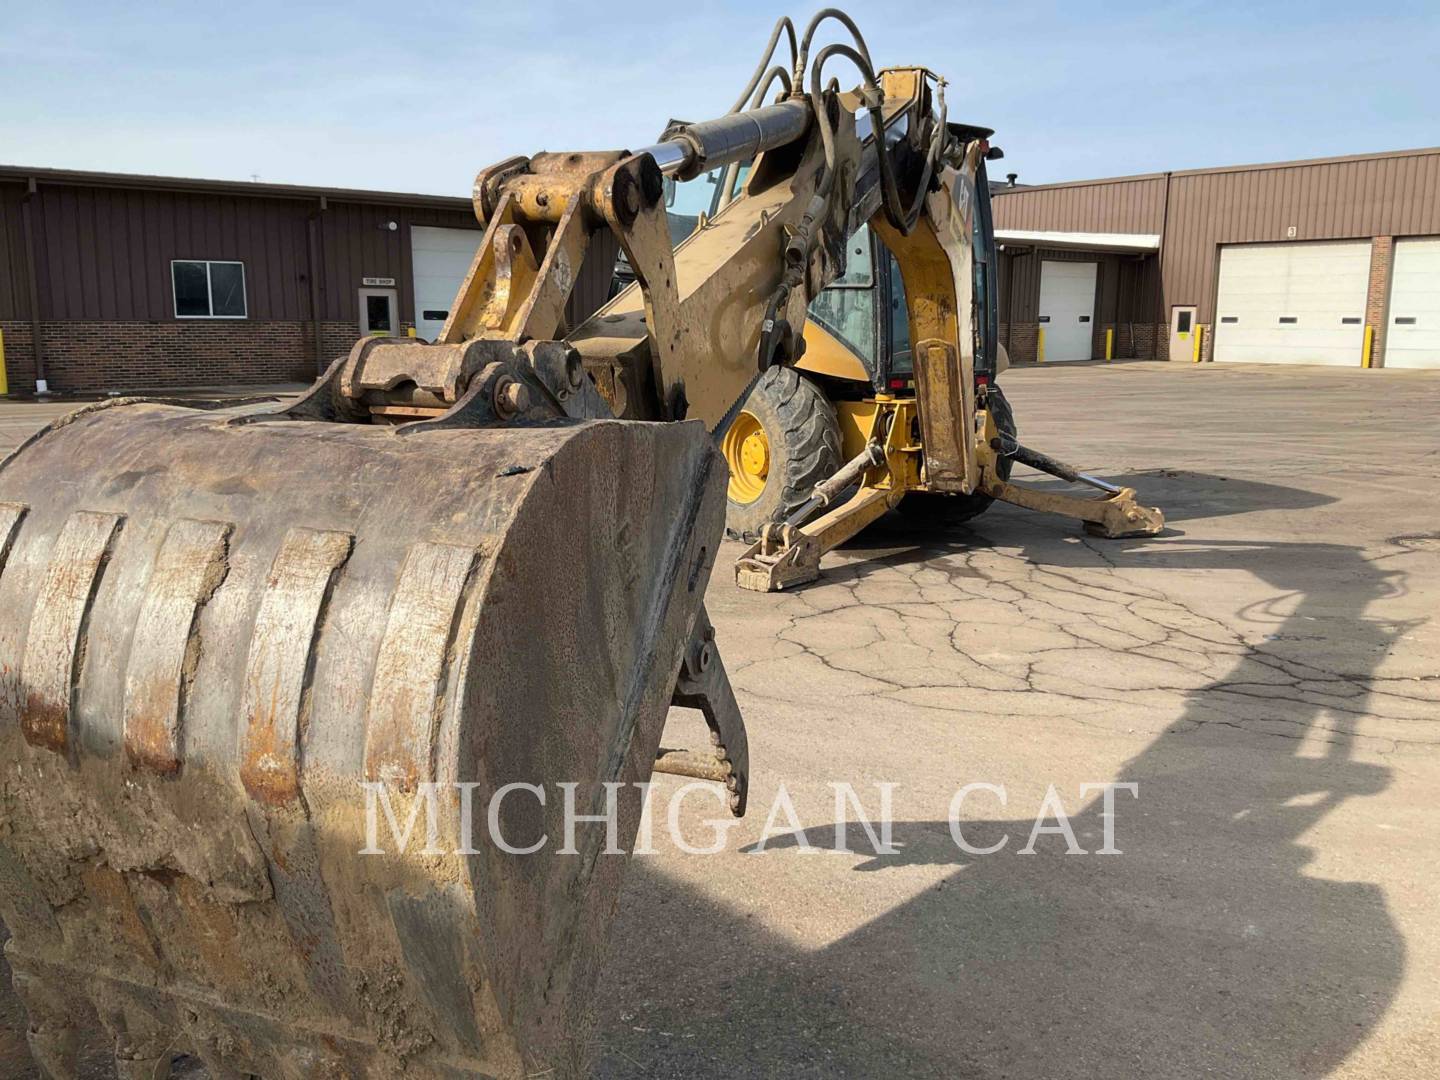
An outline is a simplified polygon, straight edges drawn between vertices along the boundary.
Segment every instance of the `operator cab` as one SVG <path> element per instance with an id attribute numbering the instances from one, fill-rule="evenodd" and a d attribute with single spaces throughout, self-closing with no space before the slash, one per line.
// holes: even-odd
<path id="1" fill-rule="evenodd" d="M 907 300 L 897 260 L 867 225 L 851 236 L 846 246 L 846 269 L 809 306 L 805 335 L 806 351 L 795 366 L 828 381 L 836 399 L 864 397 L 871 393 L 894 393 L 914 389 Z M 975 368 L 977 380 L 991 382 L 998 373 L 998 279 L 988 180 L 983 156 L 972 183 L 966 185 L 974 199 L 972 324 L 975 334 Z M 731 170 L 728 185 L 723 170 L 714 170 L 684 182 L 665 179 L 665 206 L 672 242 L 676 246 L 737 197 L 749 172 L 749 164 Z M 617 264 L 612 296 L 635 279 L 622 253 Z M 982 138 L 991 134 L 987 129 L 951 124 L 951 129 L 966 137 Z"/>

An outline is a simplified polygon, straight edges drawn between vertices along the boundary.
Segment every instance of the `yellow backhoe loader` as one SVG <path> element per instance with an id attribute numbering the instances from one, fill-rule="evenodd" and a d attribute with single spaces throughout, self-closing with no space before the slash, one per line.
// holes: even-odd
<path id="1" fill-rule="evenodd" d="M 563 848 L 567 811 L 614 819 L 621 848 L 636 834 L 642 785 L 656 769 L 718 782 L 732 812 L 744 813 L 749 774 L 745 733 L 702 601 L 724 528 L 728 484 L 772 476 L 792 444 L 766 437 L 772 464 L 729 475 L 716 439 L 739 456 L 761 454 L 748 423 L 793 418 L 795 388 L 813 384 L 842 427 L 819 471 L 784 470 L 814 487 L 785 497 L 736 572 L 742 584 L 771 589 L 815 577 L 823 552 L 904 497 L 999 498 L 1075 516 L 1110 535 L 1157 530 L 1160 516 L 1118 490 L 1093 500 L 1033 492 L 1005 480 L 1007 458 L 1070 471 L 1015 444 L 995 392 L 990 291 L 977 300 L 985 133 L 947 122 L 939 79 L 922 68 L 876 70 L 853 22 L 827 8 L 800 35 L 783 19 L 735 108 L 715 121 L 674 126 L 652 147 L 514 157 L 479 172 L 473 202 L 485 236 L 437 342 L 366 338 L 293 403 L 108 400 L 51 424 L 0 465 L 0 903 L 34 1057 L 51 1077 L 72 1077 L 90 1015 L 112 1036 L 121 1078 L 166 1076 L 176 1052 L 198 1056 L 214 1078 L 575 1076 L 588 1068 L 591 1002 L 626 859 L 611 853 L 611 828 L 586 822 Z M 848 248 L 867 222 L 894 258 L 907 300 L 911 369 L 881 365 L 845 393 L 815 343 L 805 352 L 806 308 L 828 283 L 864 265 Z M 670 185 L 717 171 L 729 199 L 675 247 L 665 209 Z M 581 273 L 610 274 L 618 244 L 636 282 L 579 327 L 565 326 L 566 301 Z M 670 706 L 699 710 L 712 734 L 705 754 L 660 746 Z M 377 797 L 393 823 L 441 809 L 424 843 L 375 845 Z M 859 72 L 855 91 L 823 80 L 827 69 Z M 494 840 L 466 829 L 472 806 Z M 814 45 L 823 24 L 846 43 Z M 770 66 L 783 32 L 791 55 Z"/>

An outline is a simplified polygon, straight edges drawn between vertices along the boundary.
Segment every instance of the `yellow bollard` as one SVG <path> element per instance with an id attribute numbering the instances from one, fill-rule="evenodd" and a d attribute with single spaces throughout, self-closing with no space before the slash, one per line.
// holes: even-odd
<path id="1" fill-rule="evenodd" d="M 1367 324 L 1364 330 L 1364 336 L 1362 352 L 1362 367 L 1368 369 L 1372 367 L 1372 357 L 1374 330 L 1373 325 Z M 0 353 L 0 357 L 3 357 L 3 353 Z"/>
<path id="2" fill-rule="evenodd" d="M 8 394 L 8 372 L 6 367 L 5 358 L 3 330 L 0 330 L 0 395 L 4 395 Z"/>
<path id="3" fill-rule="evenodd" d="M 1043 326 L 1037 330 L 1037 363 L 1044 363 L 1044 340 L 1045 332 Z"/>
<path id="4" fill-rule="evenodd" d="M 1201 361 L 1202 355 L 1203 326 L 1197 323 L 1193 337 L 1193 362 L 1198 363 Z"/>
<path id="5" fill-rule="evenodd" d="M 1107 362 L 1112 360 L 1113 356 L 1113 350 L 1114 328 L 1107 328 L 1106 332 L 1105 353 L 1105 359 Z"/>

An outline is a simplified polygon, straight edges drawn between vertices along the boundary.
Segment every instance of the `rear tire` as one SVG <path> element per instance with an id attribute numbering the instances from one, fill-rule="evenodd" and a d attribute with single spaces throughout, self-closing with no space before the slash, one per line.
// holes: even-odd
<path id="1" fill-rule="evenodd" d="M 841 465 L 839 424 L 834 407 L 819 386 L 792 368 L 777 366 L 769 368 L 759 379 L 736 418 L 721 439 L 721 449 L 731 473 L 727 511 L 727 536 L 753 541 L 766 523 L 785 518 L 809 498 L 816 484 L 834 474 Z"/>
<path id="2" fill-rule="evenodd" d="M 945 525 L 959 524 L 970 520 L 985 512 L 995 501 L 993 497 L 979 493 L 964 495 L 953 495 L 925 492 L 912 492 L 903 498 L 898 507 L 900 512 L 910 517 Z M 1017 430 L 1011 407 L 998 386 L 992 384 L 987 395 L 987 400 L 1002 438 L 1011 443 L 1016 442 Z M 1001 480 L 1009 480 L 1015 459 L 1008 456 L 998 458 L 996 469 Z"/>

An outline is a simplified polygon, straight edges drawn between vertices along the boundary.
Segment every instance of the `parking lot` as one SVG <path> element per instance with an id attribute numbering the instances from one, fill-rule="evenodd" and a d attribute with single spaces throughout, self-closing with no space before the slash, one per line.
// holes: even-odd
<path id="1" fill-rule="evenodd" d="M 1420 373 L 1118 363 L 1022 369 L 1004 376 L 1026 442 L 1134 487 L 1165 509 L 1171 529 L 1154 541 L 1093 541 L 1068 524 L 1000 507 L 961 530 L 920 532 L 893 515 L 860 537 L 812 588 L 778 597 L 736 591 L 718 570 L 708 601 L 749 725 L 755 781 L 751 812 L 713 858 L 661 851 L 637 860 L 621 906 L 602 1005 L 603 1076 L 1270 1077 L 1427 1075 L 1440 1059 L 1435 794 L 1440 788 L 1440 635 L 1433 620 L 1440 591 L 1440 380 Z M 846 832 L 853 854 L 806 854 L 783 840 L 750 854 L 781 782 L 816 848 L 834 848 L 832 780 L 852 783 L 874 812 L 877 782 L 894 782 L 895 856 L 875 856 L 857 824 Z M 1135 781 L 1139 799 L 1116 793 L 1116 856 L 1066 854 L 1063 836 L 1041 835 L 1034 855 L 1020 855 L 1048 786 L 1055 785 L 1088 852 L 1102 844 L 1102 805 L 1082 782 Z M 951 838 L 946 815 L 954 791 L 970 781 L 1004 785 L 1007 804 L 982 791 L 963 802 L 964 836 L 976 848 L 1010 839 L 995 855 L 964 857 Z"/>
<path id="2" fill-rule="evenodd" d="M 1069 523 L 999 506 L 967 526 L 941 530 L 891 515 L 827 561 L 819 583 L 779 596 L 737 591 L 727 570 L 740 545 L 727 543 L 709 591 L 709 609 L 750 730 L 752 807 L 714 856 L 687 855 L 664 843 L 635 860 L 622 899 L 601 992 L 596 1049 L 599 1076 L 1272 1077 L 1429 1075 L 1440 1055 L 1440 951 L 1433 801 L 1440 784 L 1440 630 L 1440 378 L 1421 372 L 1146 363 L 1027 366 L 1004 376 L 1024 442 L 1135 488 L 1169 518 L 1165 535 L 1145 541 L 1091 540 Z M 880 783 L 893 788 L 894 854 L 876 854 L 852 810 L 837 853 L 833 783 L 851 784 L 874 818 Z M 1086 854 L 1067 854 L 1064 836 L 1045 832 L 1021 855 L 1052 785 Z M 0 404 L 0 430 L 11 443 L 58 411 L 54 406 Z M 21 1019 L 10 1000 L 0 1001 L 0 1060 L 21 1068 Z M 755 851 L 782 784 L 814 850 L 808 852 L 780 813 L 763 852 Z M 714 802 L 687 800 L 681 821 L 694 844 L 706 843 Z M 960 826 L 970 847 L 1005 845 L 987 856 L 962 852 L 946 819 L 958 789 L 983 782 L 960 806 Z M 1082 783 L 1133 782 L 1107 819 L 1099 795 Z M 1108 825 L 1121 855 L 1098 854 Z"/>

